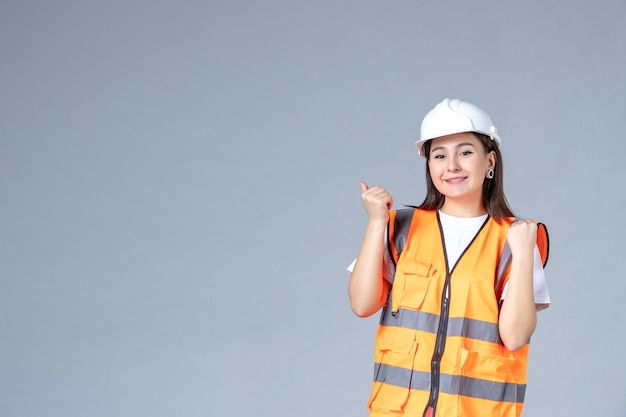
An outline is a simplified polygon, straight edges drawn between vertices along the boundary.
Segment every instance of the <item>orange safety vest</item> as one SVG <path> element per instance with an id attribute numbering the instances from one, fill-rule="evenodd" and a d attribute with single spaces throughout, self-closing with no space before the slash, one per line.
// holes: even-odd
<path id="1" fill-rule="evenodd" d="M 510 270 L 510 250 L 505 240 L 511 219 L 498 223 L 489 216 L 455 265 L 448 268 L 439 218 L 437 212 L 418 209 L 407 209 L 413 212 L 404 248 L 397 260 L 395 277 L 386 305 L 383 309 L 376 339 L 374 381 L 368 406 L 371 411 L 370 416 L 479 417 L 489 416 L 520 417 L 525 393 L 528 344 L 514 352 L 509 351 L 501 341 L 498 328 L 499 300 Z M 537 243 L 545 266 L 548 252 L 548 238 L 545 226 L 539 224 Z M 397 255 L 394 239 L 397 211 L 391 211 L 388 231 L 389 244 L 393 257 Z"/>

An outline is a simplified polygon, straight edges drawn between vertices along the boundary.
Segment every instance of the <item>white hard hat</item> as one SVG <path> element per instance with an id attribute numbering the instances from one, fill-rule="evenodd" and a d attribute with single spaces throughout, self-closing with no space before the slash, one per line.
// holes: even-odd
<path id="1" fill-rule="evenodd" d="M 500 146 L 501 141 L 496 129 L 489 115 L 483 110 L 474 104 L 457 99 L 452 99 L 446 98 L 434 107 L 424 118 L 421 125 L 420 139 L 416 143 L 416 147 L 419 154 L 425 157 L 423 153 L 423 144 L 428 140 L 443 136 L 465 132 L 475 132 L 483 134 L 496 141 L 497 145 Z"/>

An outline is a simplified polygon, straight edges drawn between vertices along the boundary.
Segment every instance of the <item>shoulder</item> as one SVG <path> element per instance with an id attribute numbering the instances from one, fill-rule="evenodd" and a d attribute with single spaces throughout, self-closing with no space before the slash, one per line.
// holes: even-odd
<path id="1" fill-rule="evenodd" d="M 390 210 L 390 214 L 395 216 L 398 215 L 409 215 L 415 212 L 416 210 L 420 210 L 420 209 L 412 207 L 405 207 L 405 208 Z"/>
<path id="2" fill-rule="evenodd" d="M 413 218 L 417 216 L 436 216 L 437 210 L 427 210 L 420 208 L 411 206 L 405 208 L 393 210 L 390 211 L 390 219 L 409 219 Z"/>
<path id="3" fill-rule="evenodd" d="M 392 236 L 400 231 L 407 232 L 413 222 L 422 224 L 430 220 L 435 221 L 437 210 L 426 210 L 414 207 L 409 207 L 407 208 L 399 209 L 390 211 L 389 224 L 388 230 Z"/>

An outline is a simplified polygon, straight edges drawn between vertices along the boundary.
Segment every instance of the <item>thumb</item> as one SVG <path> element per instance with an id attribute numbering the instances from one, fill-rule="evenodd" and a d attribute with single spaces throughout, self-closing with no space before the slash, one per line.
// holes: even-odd
<path id="1" fill-rule="evenodd" d="M 366 182 L 362 181 L 361 180 L 360 184 L 363 192 L 367 191 L 369 188 Z"/>

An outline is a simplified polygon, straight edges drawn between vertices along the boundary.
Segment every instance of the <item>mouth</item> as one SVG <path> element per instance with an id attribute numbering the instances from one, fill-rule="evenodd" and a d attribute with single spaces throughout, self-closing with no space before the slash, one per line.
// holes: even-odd
<path id="1" fill-rule="evenodd" d="M 443 180 L 445 183 L 453 185 L 462 183 L 467 177 L 465 176 L 461 176 L 463 177 L 456 177 L 448 178 Z"/>

